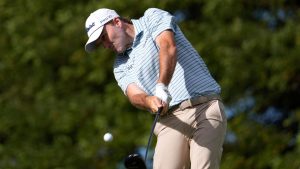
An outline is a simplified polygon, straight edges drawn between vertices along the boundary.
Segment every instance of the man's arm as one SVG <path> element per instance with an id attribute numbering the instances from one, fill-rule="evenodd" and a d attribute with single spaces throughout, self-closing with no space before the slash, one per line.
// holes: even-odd
<path id="1" fill-rule="evenodd" d="M 161 102 L 158 98 L 154 96 L 150 96 L 136 85 L 135 83 L 130 83 L 132 84 L 129 84 L 126 91 L 127 91 L 126 93 L 129 99 L 129 100 L 135 107 L 146 110 L 149 110 L 153 112 L 157 112 L 159 107 L 161 107 L 163 106 Z"/>
<path id="2" fill-rule="evenodd" d="M 174 34 L 171 30 L 167 30 L 163 32 L 155 39 L 155 40 L 160 49 L 159 50 L 159 64 L 160 66 L 158 83 L 162 83 L 167 86 L 168 86 L 170 82 L 175 69 L 176 64 L 177 60 L 176 55 L 176 43 L 174 38 Z"/>
<path id="3" fill-rule="evenodd" d="M 157 83 L 161 83 L 167 86 L 170 82 L 175 69 L 177 59 L 176 58 L 176 46 L 174 38 L 174 34 L 171 30 L 167 30 L 158 35 L 156 39 L 157 40 L 155 40 L 160 49 L 159 50 L 159 66 L 160 64 L 159 77 Z M 131 103 L 136 107 L 143 109 L 150 110 L 153 112 L 157 112 L 159 107 L 164 107 L 163 113 L 167 111 L 168 104 L 166 102 L 162 102 L 161 99 L 155 96 L 150 96 L 136 85 L 135 83 L 131 83 L 127 88 L 127 95 Z"/>

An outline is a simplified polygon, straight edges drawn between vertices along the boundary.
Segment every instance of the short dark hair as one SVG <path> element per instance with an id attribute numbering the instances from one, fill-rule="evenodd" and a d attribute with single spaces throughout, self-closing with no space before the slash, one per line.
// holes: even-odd
<path id="1" fill-rule="evenodd" d="M 124 22 L 129 24 L 133 24 L 131 20 L 127 18 L 121 17 L 119 17 L 120 20 Z"/>

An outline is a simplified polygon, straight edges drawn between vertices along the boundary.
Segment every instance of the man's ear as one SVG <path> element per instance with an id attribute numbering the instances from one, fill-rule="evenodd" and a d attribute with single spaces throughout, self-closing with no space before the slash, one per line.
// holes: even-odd
<path id="1" fill-rule="evenodd" d="M 120 18 L 114 18 L 112 21 L 112 23 L 114 26 L 121 27 L 122 23 Z"/>

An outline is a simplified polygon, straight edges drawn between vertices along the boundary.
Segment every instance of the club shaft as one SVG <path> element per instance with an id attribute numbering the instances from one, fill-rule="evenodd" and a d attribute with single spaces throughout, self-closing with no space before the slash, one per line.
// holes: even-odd
<path id="1" fill-rule="evenodd" d="M 148 138 L 147 150 L 146 148 L 145 158 L 144 159 L 146 163 L 147 160 L 148 150 L 150 146 L 152 139 L 153 133 L 157 122 L 159 118 L 160 114 L 162 110 L 162 108 L 159 108 L 159 110 L 157 112 L 153 123 L 152 126 L 149 139 Z"/>

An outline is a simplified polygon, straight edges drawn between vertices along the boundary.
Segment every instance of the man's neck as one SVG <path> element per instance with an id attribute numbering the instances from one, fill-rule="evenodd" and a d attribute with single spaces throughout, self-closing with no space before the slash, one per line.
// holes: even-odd
<path id="1" fill-rule="evenodd" d="M 128 45 L 125 47 L 130 48 L 132 46 L 135 36 L 135 32 L 134 27 L 133 25 L 128 23 L 124 23 L 125 25 L 125 31 L 127 35 L 129 40 L 128 41 Z"/>

